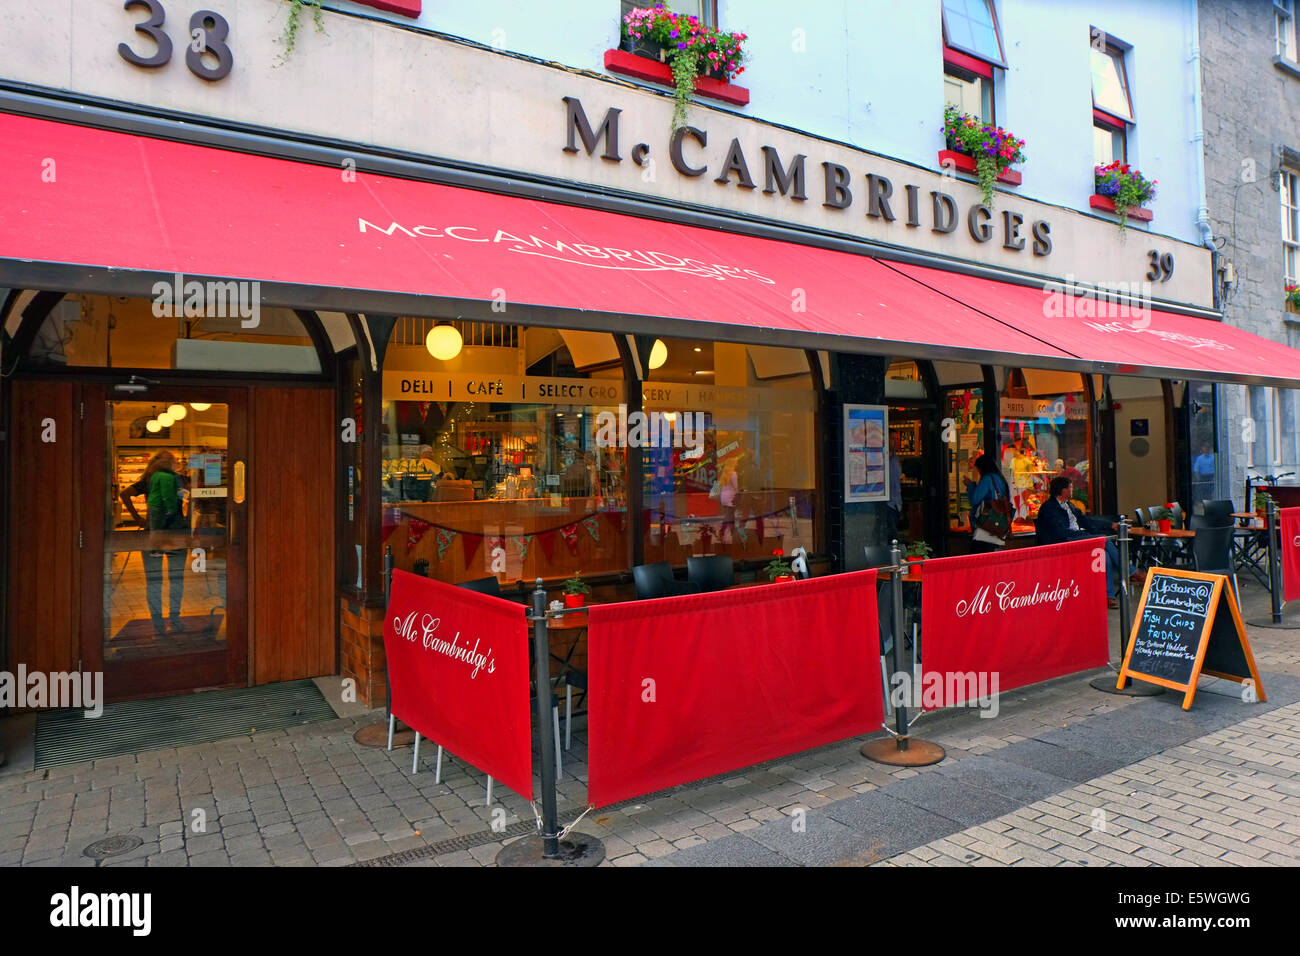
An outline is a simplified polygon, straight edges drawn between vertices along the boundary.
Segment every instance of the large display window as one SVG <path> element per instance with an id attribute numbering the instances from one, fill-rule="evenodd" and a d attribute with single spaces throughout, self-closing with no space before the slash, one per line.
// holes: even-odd
<path id="1" fill-rule="evenodd" d="M 1013 368 L 1008 371 L 1001 399 L 1000 466 L 1010 485 L 1013 510 L 1013 533 L 1032 533 L 1039 508 L 1047 499 L 1051 479 L 1059 474 L 1071 478 L 1074 503 L 1085 512 L 1092 508 L 1092 469 L 1091 464 L 1092 430 L 1089 398 L 1081 374 Z"/>

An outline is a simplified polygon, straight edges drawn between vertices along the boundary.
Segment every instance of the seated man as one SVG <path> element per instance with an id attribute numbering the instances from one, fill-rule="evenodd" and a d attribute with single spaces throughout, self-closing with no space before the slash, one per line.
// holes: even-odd
<path id="1" fill-rule="evenodd" d="M 1038 543 L 1043 545 L 1101 536 L 1118 529 L 1118 525 L 1084 515 L 1071 501 L 1073 487 L 1069 478 L 1059 475 L 1049 485 L 1049 498 L 1040 508 L 1036 521 Z M 1120 569 L 1118 550 L 1114 542 L 1106 540 L 1104 544 L 1106 556 L 1106 584 L 1108 607 L 1119 606 L 1115 596 L 1118 592 Z"/>

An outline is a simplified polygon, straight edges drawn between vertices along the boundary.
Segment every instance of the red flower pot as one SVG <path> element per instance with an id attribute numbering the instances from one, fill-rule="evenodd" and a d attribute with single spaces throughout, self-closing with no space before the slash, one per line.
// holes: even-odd
<path id="1" fill-rule="evenodd" d="M 1159 532 L 1166 534 L 1170 533 L 1172 530 L 1172 519 L 1157 519 L 1157 525 Z"/>
<path id="2" fill-rule="evenodd" d="M 909 557 L 905 559 L 907 564 L 906 572 L 909 577 L 915 579 L 921 578 L 923 570 L 922 558 Z"/>
<path id="3" fill-rule="evenodd" d="M 790 582 L 794 581 L 794 577 L 791 575 L 779 575 L 773 579 L 773 583 L 777 583 Z"/>
<path id="4" fill-rule="evenodd" d="M 582 593 L 572 594 L 566 593 L 564 596 L 564 606 L 567 608 L 580 608 L 585 606 L 585 601 L 586 595 Z"/>

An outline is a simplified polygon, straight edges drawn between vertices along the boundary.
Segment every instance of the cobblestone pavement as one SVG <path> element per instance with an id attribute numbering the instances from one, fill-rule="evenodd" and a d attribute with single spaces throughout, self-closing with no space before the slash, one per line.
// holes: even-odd
<path id="1" fill-rule="evenodd" d="M 907 863 L 1105 862 L 1273 862 L 1296 858 L 1294 823 L 1284 828 L 1277 814 L 1297 815 L 1296 701 L 1300 701 L 1300 642 L 1295 631 L 1250 631 L 1270 703 L 1249 705 L 1205 687 L 1190 714 L 1181 712 L 1172 696 L 1138 699 L 1099 693 L 1088 686 L 1089 673 L 1004 693 L 998 718 L 985 720 L 969 709 L 930 714 L 916 726 L 917 735 L 944 745 L 949 758 L 931 769 L 892 769 L 868 762 L 857 752 L 864 738 L 849 740 L 588 814 L 576 828 L 604 841 L 608 865 Z M 533 829 L 530 804 L 502 787 L 486 806 L 483 775 L 448 756 L 441 784 L 433 781 L 434 748 L 422 748 L 420 771 L 411 773 L 411 748 L 386 752 L 357 745 L 352 734 L 381 716 L 375 712 L 301 727 L 42 770 L 24 769 L 20 761 L 0 770 L 0 865 L 138 866 L 235 865 L 491 865 L 503 844 Z M 585 724 L 578 719 L 559 788 L 561 824 L 579 816 L 586 790 Z M 97 864 L 82 853 L 87 845 L 108 835 L 137 835 L 139 848 Z M 1261 616 L 1263 593 L 1246 591 L 1246 617 Z M 1091 827 L 1098 807 L 1111 815 L 1099 840 Z M 1112 657 L 1118 657 L 1118 630 L 1112 627 Z"/>

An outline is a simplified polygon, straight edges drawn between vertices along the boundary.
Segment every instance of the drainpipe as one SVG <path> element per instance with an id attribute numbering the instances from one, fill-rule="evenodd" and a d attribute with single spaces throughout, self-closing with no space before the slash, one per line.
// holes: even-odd
<path id="1" fill-rule="evenodd" d="M 1189 64 L 1193 86 L 1193 120 L 1195 121 L 1191 142 L 1195 157 L 1197 196 L 1200 204 L 1197 211 L 1196 224 L 1200 232 L 1201 244 L 1211 251 L 1213 309 L 1222 310 L 1221 288 L 1216 268 L 1218 253 L 1214 244 L 1214 233 L 1210 224 L 1205 172 L 1205 134 L 1204 134 L 1201 53 L 1199 44 L 1199 2 L 1192 0 L 1192 31 Z M 1230 474 L 1230 458 L 1224 440 L 1228 432 L 1219 385 L 1213 384 L 1217 443 L 1220 447 L 1219 459 L 1223 465 L 1225 457 L 1229 457 L 1228 467 L 1220 469 L 1216 477 L 1216 496 L 1223 497 L 1225 474 Z"/>

